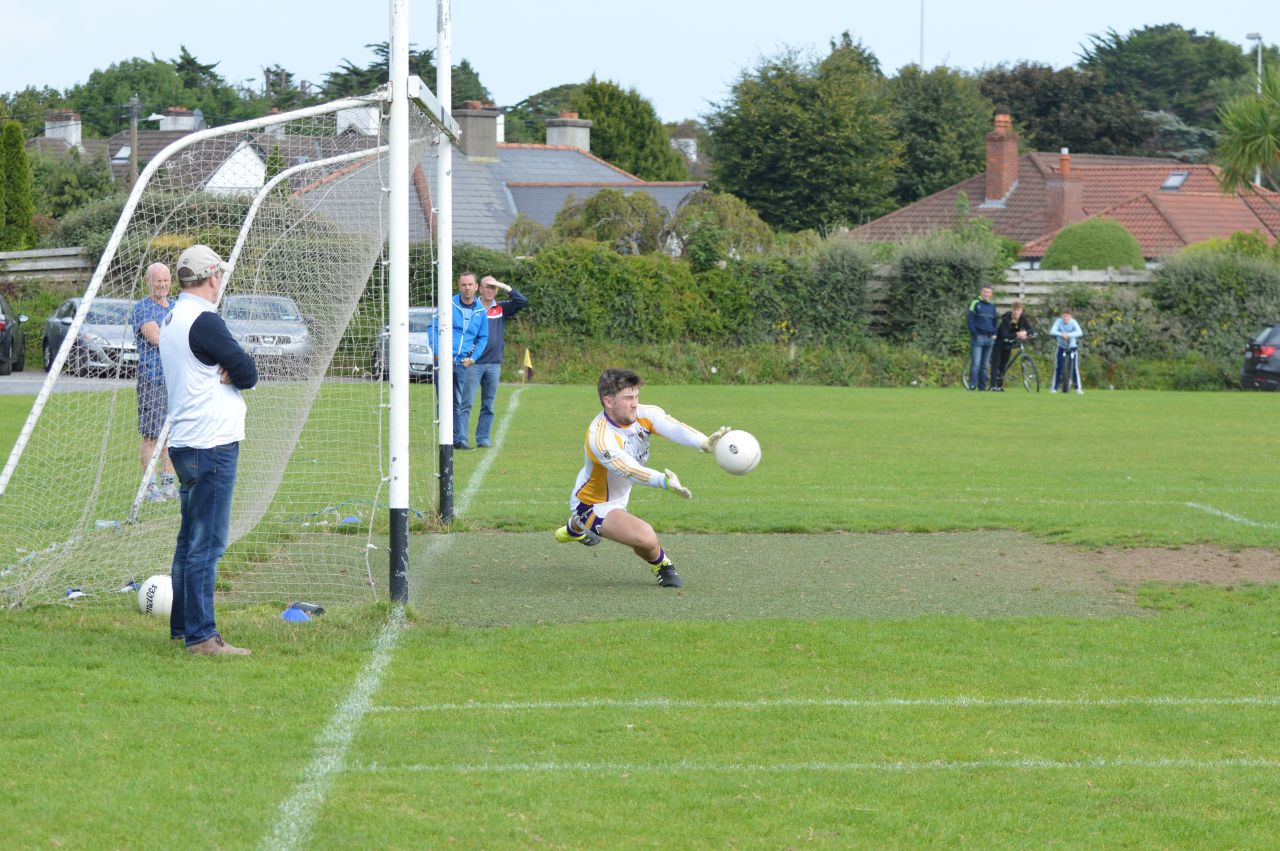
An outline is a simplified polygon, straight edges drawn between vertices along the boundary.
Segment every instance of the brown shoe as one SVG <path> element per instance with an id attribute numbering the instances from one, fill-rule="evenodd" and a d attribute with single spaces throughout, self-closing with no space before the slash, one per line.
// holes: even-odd
<path id="1" fill-rule="evenodd" d="M 198 655 L 216 656 L 225 655 L 247 656 L 252 654 L 249 649 L 235 647 L 229 644 L 219 635 L 215 635 L 202 642 L 186 647 L 187 652 Z"/>

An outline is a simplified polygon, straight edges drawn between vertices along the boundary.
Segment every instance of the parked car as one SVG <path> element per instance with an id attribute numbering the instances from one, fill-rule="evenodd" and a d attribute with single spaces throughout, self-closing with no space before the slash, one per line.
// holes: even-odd
<path id="1" fill-rule="evenodd" d="M 437 311 L 435 307 L 414 307 L 409 309 L 409 371 L 411 380 L 431 382 L 434 380 L 434 356 L 428 340 L 428 328 L 435 318 Z M 389 376 L 389 360 L 388 355 L 390 331 L 389 326 L 385 326 L 375 345 L 372 360 L 372 371 L 377 380 L 387 380 Z"/>
<path id="2" fill-rule="evenodd" d="M 1247 344 L 1244 354 L 1241 376 L 1241 384 L 1244 389 L 1280 390 L 1280 322 L 1266 326 Z"/>
<path id="3" fill-rule="evenodd" d="M 255 360 L 261 373 L 268 376 L 302 378 L 307 375 L 313 344 L 313 340 L 306 321 L 295 302 L 290 297 L 263 295 L 229 295 L 222 299 L 219 310 L 231 334 Z"/>
<path id="4" fill-rule="evenodd" d="M 22 326 L 28 319 L 27 315 L 15 314 L 4 294 L 0 293 L 0 375 L 8 375 L 13 371 L 23 371 L 25 367 L 25 335 Z"/>
<path id="5" fill-rule="evenodd" d="M 64 368 L 71 374 L 117 377 L 130 377 L 135 374 L 138 357 L 134 334 L 129 322 L 134 302 L 124 299 L 97 298 L 91 303 L 88 313 L 72 344 Z M 51 368 L 83 299 L 77 297 L 65 300 L 45 322 L 42 343 L 43 365 L 46 372 Z"/>

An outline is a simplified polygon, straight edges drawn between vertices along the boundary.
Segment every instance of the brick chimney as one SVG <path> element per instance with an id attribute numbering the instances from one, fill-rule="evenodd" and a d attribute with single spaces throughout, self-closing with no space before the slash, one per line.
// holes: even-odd
<path id="1" fill-rule="evenodd" d="M 1070 155 L 1068 148 L 1061 148 L 1059 168 L 1046 179 L 1046 194 L 1045 233 L 1054 232 L 1065 226 L 1082 220 L 1086 217 L 1083 208 L 1083 183 L 1079 177 L 1071 173 Z"/>
<path id="2" fill-rule="evenodd" d="M 499 111 L 478 101 L 470 100 L 463 102 L 462 109 L 454 110 L 452 114 L 461 129 L 461 147 L 464 154 L 470 158 L 497 159 L 497 136 Z"/>
<path id="3" fill-rule="evenodd" d="M 561 112 L 559 118 L 546 120 L 546 137 L 548 145 L 564 146 L 581 149 L 586 152 L 590 152 L 590 131 L 593 125 L 592 121 L 579 118 L 579 114 L 575 112 Z"/>
<path id="4" fill-rule="evenodd" d="M 82 134 L 81 117 L 76 113 L 69 111 L 52 111 L 45 114 L 45 137 L 52 139 L 61 139 L 71 148 L 81 148 Z"/>
<path id="5" fill-rule="evenodd" d="M 1018 145 L 1019 137 L 1012 130 L 1011 117 L 1003 112 L 995 115 L 993 131 L 986 136 L 987 153 L 986 158 L 986 189 L 984 206 L 1002 206 L 1004 200 L 1017 184 L 1018 176 Z"/>

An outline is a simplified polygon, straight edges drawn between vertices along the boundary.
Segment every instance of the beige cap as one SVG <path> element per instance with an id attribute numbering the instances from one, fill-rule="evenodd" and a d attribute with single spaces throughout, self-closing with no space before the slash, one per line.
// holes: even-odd
<path id="1" fill-rule="evenodd" d="M 183 251 L 177 265 L 177 276 L 180 282 L 188 284 L 204 279 L 218 272 L 226 272 L 226 266 L 218 254 L 206 245 L 194 245 Z"/>

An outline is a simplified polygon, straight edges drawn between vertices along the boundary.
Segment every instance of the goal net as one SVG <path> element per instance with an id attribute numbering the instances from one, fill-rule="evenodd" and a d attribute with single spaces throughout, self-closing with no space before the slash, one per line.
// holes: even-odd
<path id="1" fill-rule="evenodd" d="M 232 333 L 257 362 L 260 384 L 244 394 L 248 409 L 233 501 L 229 548 L 219 566 L 219 599 L 245 602 L 386 599 L 388 392 L 377 366 L 385 361 L 389 155 L 385 101 L 373 95 L 195 133 L 173 144 L 147 166 L 78 306 L 57 322 L 63 333 L 46 382 L 0 476 L 0 605 L 131 600 L 130 584 L 169 570 L 179 525 L 179 502 L 147 487 L 153 475 L 163 481 L 163 459 L 140 452 L 134 332 L 129 319 L 133 305 L 148 294 L 143 273 L 155 261 L 174 267 L 183 249 L 207 243 L 230 263 L 218 309 Z M 433 500 L 435 460 L 432 387 L 413 387 L 411 505 L 424 523 Z M 410 108 L 410 169 L 416 171 L 437 132 L 420 111 Z M 415 269 L 414 305 L 434 302 L 434 268 Z M 430 199 L 411 191 L 419 226 L 410 231 L 429 240 Z M 420 245 L 414 257 L 434 257 Z"/>

